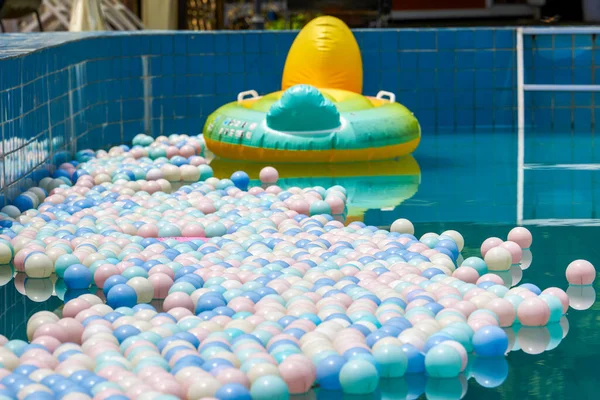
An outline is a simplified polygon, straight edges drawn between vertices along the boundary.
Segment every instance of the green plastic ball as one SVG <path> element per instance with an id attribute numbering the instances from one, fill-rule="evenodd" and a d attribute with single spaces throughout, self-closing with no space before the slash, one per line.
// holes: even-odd
<path id="1" fill-rule="evenodd" d="M 257 378 L 252 384 L 250 392 L 253 400 L 288 400 L 290 396 L 287 385 L 283 379 L 278 376 L 271 375 L 268 375 Z"/>
<path id="2" fill-rule="evenodd" d="M 343 392 L 347 394 L 358 395 L 363 395 L 371 393 L 376 390 L 379 380 L 379 375 L 375 366 L 366 360 L 359 359 L 355 359 L 347 362 L 340 371 L 339 379 Z"/>
<path id="3" fill-rule="evenodd" d="M 432 377 L 437 378 L 454 378 L 460 374 L 462 365 L 462 360 L 458 351 L 452 347 L 442 343 L 435 346 L 428 351 L 425 358 L 425 365 L 427 373 Z"/>
<path id="4" fill-rule="evenodd" d="M 400 377 L 404 375 L 408 367 L 408 359 L 401 347 L 393 345 L 379 345 L 381 346 L 376 346 L 372 353 L 379 366 L 381 377 L 386 378 L 391 378 Z"/>

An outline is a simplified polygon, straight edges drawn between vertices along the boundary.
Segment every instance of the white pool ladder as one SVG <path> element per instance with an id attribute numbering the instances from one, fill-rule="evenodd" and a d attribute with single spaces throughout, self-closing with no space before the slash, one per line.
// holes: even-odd
<path id="1" fill-rule="evenodd" d="M 524 35 L 575 35 L 580 34 L 587 35 L 600 34 L 600 27 L 559 27 L 555 28 L 551 27 L 519 27 L 516 31 L 517 81 L 518 131 L 518 151 L 517 158 L 518 162 L 517 193 L 517 222 L 519 225 L 523 224 L 523 211 L 524 179 L 525 161 L 524 163 L 525 149 L 524 137 L 525 131 L 525 91 L 531 91 L 580 92 L 593 92 L 600 91 L 600 85 L 574 84 L 525 84 L 524 48 L 523 39 Z"/>

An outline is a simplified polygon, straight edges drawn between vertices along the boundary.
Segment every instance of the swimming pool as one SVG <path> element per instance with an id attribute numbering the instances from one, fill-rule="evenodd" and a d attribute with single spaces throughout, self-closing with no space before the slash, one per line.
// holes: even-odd
<path id="1" fill-rule="evenodd" d="M 417 114 L 424 126 L 422 142 L 414 156 L 394 162 L 335 166 L 311 171 L 280 168 L 284 185 L 343 185 L 350 189 L 348 220 L 361 220 L 370 225 L 388 227 L 396 218 L 405 217 L 414 222 L 418 233 L 455 229 L 464 234 L 468 246 L 463 253 L 464 257 L 477 254 L 479 244 L 489 236 L 503 237 L 521 218 L 534 234 L 533 263 L 523 274 L 521 282 L 534 282 L 541 287 L 567 287 L 563 269 L 575 258 L 599 260 L 595 244 L 600 220 L 596 211 L 600 150 L 594 141 L 598 111 L 592 93 L 527 94 L 524 166 L 519 171 L 516 97 L 514 29 L 500 29 L 475 29 L 363 31 L 357 33 L 365 61 L 365 90 L 390 89 Z M 0 103 L 3 146 L 1 158 L 2 195 L 9 200 L 53 163 L 65 158 L 64 151 L 128 142 L 142 130 L 152 133 L 199 132 L 204 118 L 219 105 L 231 100 L 237 91 L 260 87 L 261 94 L 275 90 L 285 55 L 295 33 L 266 34 L 251 32 L 243 35 L 223 34 L 194 35 L 181 33 L 123 36 L 116 34 L 98 38 L 66 34 L 53 37 L 11 35 L 0 47 Z M 501 361 L 474 365 L 466 397 L 595 399 L 596 360 L 600 354 L 600 314 L 597 303 L 586 311 L 568 311 L 568 335 L 551 351 L 540 352 L 557 344 L 556 329 L 522 329 L 510 338 L 516 342 L 516 350 L 510 353 L 507 364 Z M 538 38 L 525 43 L 529 81 L 540 83 L 595 83 L 596 79 L 594 56 L 598 38 L 590 34 Z M 41 309 L 54 310 L 63 303 L 52 292 L 64 296 L 65 287 L 54 287 L 52 280 L 26 280 L 21 274 L 10 281 L 10 269 L 2 268 L 0 332 L 12 338 L 24 338 L 26 317 Z M 463 390 L 464 381 L 428 381 L 420 375 L 382 384 L 380 393 L 389 398 L 401 398 L 403 393 L 454 396 Z M 256 169 L 248 164 L 228 165 L 215 161 L 215 170 Z M 581 306 L 594 301 L 597 295 L 589 290 L 580 295 Z M 332 393 L 318 393 L 319 398 L 332 398 Z"/>
<path id="2" fill-rule="evenodd" d="M 516 135 L 509 131 L 483 132 L 462 132 L 450 134 L 424 134 L 422 144 L 412 159 L 400 163 L 397 170 L 403 172 L 379 182 L 381 170 L 376 164 L 360 164 L 347 171 L 327 171 L 327 178 L 302 177 L 288 181 L 293 186 L 302 178 L 308 183 L 325 178 L 328 185 L 353 183 L 355 192 L 370 193 L 378 197 L 366 203 L 358 196 L 358 206 L 350 195 L 349 215 L 366 223 L 386 227 L 399 217 L 407 217 L 414 221 L 417 233 L 438 232 L 453 228 L 463 233 L 468 246 L 477 246 L 489 236 L 503 237 L 517 223 L 517 188 Z M 534 282 L 541 287 L 568 287 L 563 273 L 568 263 L 577 258 L 597 260 L 600 252 L 595 245 L 599 222 L 595 217 L 595 198 L 597 177 L 600 172 L 593 167 L 600 155 L 585 155 L 577 151 L 591 140 L 583 135 L 567 135 L 548 132 L 532 134 L 525 143 L 532 148 L 570 148 L 577 158 L 591 165 L 574 170 L 562 165 L 553 165 L 534 151 L 527 153 L 527 168 L 544 162 L 545 168 L 525 169 L 523 216 L 534 237 L 532 249 L 533 261 L 530 267 L 522 273 L 521 283 Z M 556 328 L 522 328 L 510 336 L 513 349 L 507 359 L 487 361 L 472 366 L 466 399 L 483 397 L 591 399 L 595 397 L 596 361 L 600 351 L 600 310 L 596 304 L 586 311 L 570 310 L 561 324 L 563 331 L 568 327 L 568 335 L 563 339 Z M 2 332 L 11 338 L 25 338 L 25 317 L 41 309 L 55 310 L 62 302 L 55 296 L 50 297 L 53 284 L 51 280 L 26 280 L 21 273 L 11 282 L 3 269 L 3 285 L 0 290 L 3 307 L 1 321 Z M 400 393 L 413 396 L 423 393 L 433 396 L 445 393 L 449 398 L 463 390 L 464 381 L 427 381 L 422 375 L 383 383 L 381 390 L 383 397 L 403 398 Z M 589 289 L 579 301 L 590 304 L 597 298 Z M 479 255 L 478 247 L 464 247 L 463 257 Z M 358 173 L 348 176 L 356 167 L 372 175 Z M 65 289 L 56 287 L 55 291 L 63 298 Z M 317 398 L 330 398 L 331 393 L 320 393 Z M 520 271 L 513 271 L 513 279 L 519 279 Z M 597 282 L 594 290 L 600 290 Z"/>

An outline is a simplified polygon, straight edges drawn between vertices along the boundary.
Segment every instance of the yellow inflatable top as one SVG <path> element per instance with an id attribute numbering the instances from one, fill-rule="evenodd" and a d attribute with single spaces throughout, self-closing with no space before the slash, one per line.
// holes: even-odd
<path id="1" fill-rule="evenodd" d="M 362 94 L 363 75 L 362 60 L 358 44 L 354 36 L 346 24 L 337 18 L 329 16 L 323 16 L 315 19 L 308 23 L 300 32 L 294 41 L 289 51 L 284 68 L 282 82 L 282 91 L 297 84 L 308 84 L 319 88 L 340 89 Z"/>

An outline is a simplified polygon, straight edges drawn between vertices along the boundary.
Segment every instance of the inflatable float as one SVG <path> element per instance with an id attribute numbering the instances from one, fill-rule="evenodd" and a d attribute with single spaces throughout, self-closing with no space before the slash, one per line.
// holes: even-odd
<path id="1" fill-rule="evenodd" d="M 375 97 L 362 96 L 362 62 L 357 42 L 348 27 L 339 19 L 331 17 L 319 17 L 309 23 L 298 35 L 291 47 L 284 68 L 281 91 L 261 96 L 254 90 L 239 93 L 237 101 L 222 106 L 208 117 L 203 132 L 207 147 L 217 156 L 229 159 L 286 163 L 324 163 L 387 160 L 396 158 L 412 153 L 419 145 L 421 129 L 418 121 L 408 109 L 395 101 L 395 94 L 381 90 Z"/>

